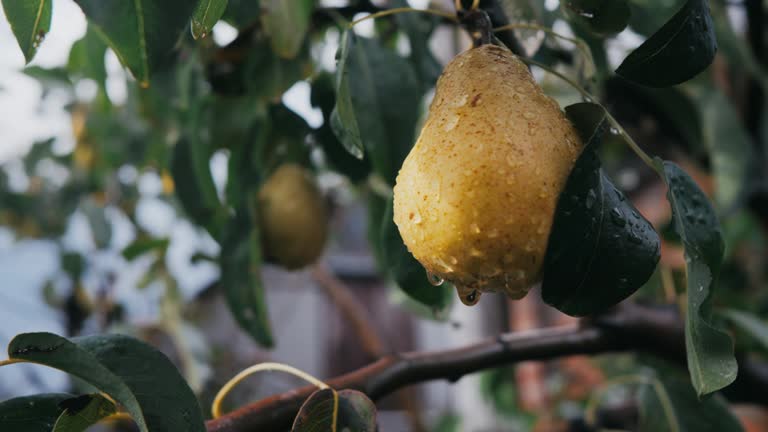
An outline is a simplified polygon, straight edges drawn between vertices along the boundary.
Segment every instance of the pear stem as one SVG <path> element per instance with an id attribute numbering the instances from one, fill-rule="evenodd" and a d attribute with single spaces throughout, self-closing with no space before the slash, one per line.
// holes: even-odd
<path id="1" fill-rule="evenodd" d="M 473 47 L 478 47 L 484 45 L 490 45 L 493 41 L 493 27 L 490 18 L 486 12 L 481 9 L 474 9 L 467 11 L 459 11 L 460 21 L 470 35 L 473 41 Z"/>
<path id="2" fill-rule="evenodd" d="M 619 135 L 623 136 L 627 144 L 646 165 L 655 170 L 656 168 L 652 159 L 634 140 L 614 117 L 603 107 L 605 111 L 606 117 L 610 124 L 618 131 Z M 550 67 L 532 59 L 523 57 L 518 57 L 524 62 L 530 65 L 536 66 L 545 70 L 564 81 L 579 92 L 582 95 L 586 102 L 597 103 L 597 98 L 582 87 L 580 85 L 563 74 Z"/>

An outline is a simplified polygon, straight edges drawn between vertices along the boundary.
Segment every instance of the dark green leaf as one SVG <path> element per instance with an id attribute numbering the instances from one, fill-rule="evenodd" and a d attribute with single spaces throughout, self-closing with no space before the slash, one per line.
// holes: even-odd
<path id="1" fill-rule="evenodd" d="M 85 395 L 63 401 L 58 405 L 64 410 L 57 420 L 51 432 L 82 432 L 102 419 L 113 414 L 117 411 L 115 404 L 104 396 L 97 394 L 92 395 Z"/>
<path id="2" fill-rule="evenodd" d="M 74 280 L 78 280 L 82 275 L 84 271 L 85 267 L 85 262 L 83 256 L 76 252 L 66 252 L 61 254 L 60 259 L 60 265 L 63 270 Z"/>
<path id="3" fill-rule="evenodd" d="M 342 390 L 338 392 L 330 388 L 315 391 L 305 402 L 296 417 L 291 432 L 327 431 L 332 432 L 350 431 L 361 432 L 373 432 L 377 431 L 375 406 L 371 400 L 361 392 L 353 390 Z"/>
<path id="4" fill-rule="evenodd" d="M 205 227 L 217 239 L 219 230 L 220 218 L 224 211 L 220 203 L 210 169 L 210 149 L 199 141 L 193 142 L 186 139 L 180 139 L 175 146 L 171 166 L 171 172 L 174 182 L 176 194 L 185 211 L 192 220 L 199 225 Z"/>
<path id="5" fill-rule="evenodd" d="M 73 397 L 71 394 L 40 394 L 38 395 L 15 398 L 0 402 L 0 430 L 12 432 L 50 432 L 57 420 L 63 410 L 58 404 Z"/>
<path id="6" fill-rule="evenodd" d="M 214 26 L 223 15 L 227 7 L 228 0 L 199 0 L 192 17 L 191 28 L 191 32 L 194 39 L 204 38 L 211 32 Z"/>
<path id="7" fill-rule="evenodd" d="M 24 74 L 39 81 L 41 84 L 49 86 L 61 86 L 68 87 L 73 85 L 69 77 L 67 70 L 62 68 L 45 68 L 38 66 L 29 66 L 23 69 Z"/>
<path id="8" fill-rule="evenodd" d="M 165 251 L 169 244 L 169 238 L 139 238 L 123 249 L 122 254 L 126 260 L 131 261 L 140 256 L 154 250 Z"/>
<path id="9" fill-rule="evenodd" d="M 686 0 L 629 0 L 631 13 L 629 26 L 636 32 L 644 36 L 649 36 L 665 24 L 669 17 L 673 16 L 680 8 Z"/>
<path id="10" fill-rule="evenodd" d="M 150 2 L 146 0 L 125 1 L 111 0 L 74 0 L 82 9 L 89 21 L 105 38 L 120 60 L 143 86 L 149 86 L 150 74 L 169 60 L 182 33 L 187 27 L 197 1 L 193 0 L 165 0 L 161 2 Z"/>
<path id="11" fill-rule="evenodd" d="M 708 151 L 715 182 L 715 201 L 719 209 L 726 211 L 733 210 L 745 196 L 747 181 L 753 159 L 752 150 L 752 140 L 745 128 L 740 115 L 724 94 L 716 88 L 707 87 L 700 90 L 697 100 L 701 111 L 704 135 L 704 143 Z"/>
<path id="12" fill-rule="evenodd" d="M 768 323 L 751 313 L 733 309 L 729 309 L 722 312 L 721 314 L 732 323 L 749 335 L 755 340 L 761 344 L 765 350 L 768 350 Z"/>
<path id="13" fill-rule="evenodd" d="M 238 96 L 247 94 L 252 105 L 255 100 L 269 102 L 279 100 L 283 93 L 298 81 L 305 78 L 308 72 L 309 53 L 308 44 L 302 45 L 302 49 L 295 58 L 285 59 L 278 56 L 271 48 L 270 41 L 258 28 L 248 27 L 233 42 L 217 51 L 208 67 L 208 77 L 216 93 Z M 234 3 L 230 0 L 228 11 Z"/>
<path id="14" fill-rule="evenodd" d="M 425 270 L 407 249 L 393 220 L 393 204 L 390 198 L 381 220 L 380 237 L 381 252 L 385 267 L 390 272 L 391 276 L 403 291 L 415 300 L 429 307 L 434 311 L 440 311 L 450 306 L 454 297 L 453 290 L 449 285 L 433 286 L 428 280 Z"/>
<path id="15" fill-rule="evenodd" d="M 241 29 L 257 21 L 261 12 L 259 0 L 229 0 L 228 5 L 222 18 L 239 29 Z"/>
<path id="16" fill-rule="evenodd" d="M 621 32 L 627 26 L 630 16 L 630 9 L 626 0 L 567 0 L 560 5 L 565 9 L 567 15 L 570 19 L 583 25 L 593 33 L 599 35 L 608 35 Z"/>
<path id="17" fill-rule="evenodd" d="M 321 127 L 314 131 L 314 138 L 321 146 L 329 164 L 333 169 L 349 177 L 350 181 L 357 182 L 365 180 L 371 172 L 369 160 L 365 159 L 361 160 L 353 156 L 345 150 L 334 133 L 330 123 L 335 101 L 333 76 L 327 72 L 319 75 L 313 80 L 311 90 L 311 104 L 322 111 L 325 121 Z"/>
<path id="18" fill-rule="evenodd" d="M 269 129 L 262 158 L 264 167 L 269 170 L 286 163 L 294 163 L 310 167 L 309 147 L 305 144 L 306 138 L 310 130 L 309 126 L 303 118 L 282 104 L 270 106 L 269 113 Z"/>
<path id="19" fill-rule="evenodd" d="M 89 24 L 86 33 L 82 38 L 75 42 L 70 50 L 67 67 L 70 73 L 74 75 L 92 79 L 101 87 L 105 86 L 107 74 L 105 64 L 105 57 L 107 46 L 102 36 Z"/>
<path id="20" fill-rule="evenodd" d="M 142 432 L 183 430 L 204 432 L 205 428 L 196 397 L 175 367 L 165 356 L 153 348 L 137 340 L 121 335 L 104 335 L 75 338 L 71 340 L 49 333 L 29 333 L 16 336 L 8 346 L 9 358 L 49 366 L 71 374 L 87 382 L 111 397 L 129 412 Z"/>
<path id="21" fill-rule="evenodd" d="M 28 64 L 35 55 L 38 48 L 50 29 L 52 10 L 52 0 L 2 0 L 3 10 L 8 21 Z"/>
<path id="22" fill-rule="evenodd" d="M 694 387 L 699 396 L 714 392 L 732 383 L 737 373 L 737 365 L 734 355 L 733 343 L 729 335 L 714 325 L 711 319 L 711 298 L 720 269 L 724 248 L 720 226 L 714 211 L 706 196 L 691 178 L 680 168 L 672 162 L 656 159 L 656 169 L 668 185 L 668 199 L 671 205 L 674 229 L 682 240 L 686 259 L 687 277 L 687 310 L 685 328 L 688 367 Z"/>
<path id="23" fill-rule="evenodd" d="M 577 161 L 559 198 L 544 262 L 542 295 L 545 302 L 570 315 L 581 316 L 601 312 L 628 297 L 647 281 L 653 273 L 660 256 L 660 238 L 652 226 L 611 182 L 602 170 L 597 151 L 601 143 L 610 136 L 610 126 L 604 109 L 597 104 L 582 103 L 566 107 L 566 113 L 581 135 L 585 148 Z"/>
<path id="24" fill-rule="evenodd" d="M 357 37 L 348 30 L 342 37 L 337 75 L 336 91 L 337 99 L 331 122 L 333 129 L 347 150 L 357 157 L 361 157 L 363 148 L 369 157 L 375 172 L 392 185 L 403 161 L 413 145 L 421 95 L 419 83 L 412 65 L 406 60 L 384 47 L 376 40 Z"/>
<path id="25" fill-rule="evenodd" d="M 414 66 L 420 82 L 424 89 L 428 89 L 434 86 L 442 71 L 442 67 L 433 55 L 429 45 L 429 40 L 437 22 L 434 18 L 423 14 L 415 13 L 403 13 L 397 15 L 397 21 L 408 37 L 411 49 L 410 60 Z M 391 7 L 407 7 L 409 6 L 406 0 L 395 0 Z"/>
<path id="26" fill-rule="evenodd" d="M 687 81 L 708 67 L 714 58 L 717 48 L 716 38 L 707 0 L 688 0 L 684 7 L 673 16 L 667 23 L 627 57 L 615 72 L 623 77 L 640 84 L 652 87 L 666 87 Z"/>
<path id="27" fill-rule="evenodd" d="M 288 59 L 295 58 L 302 46 L 314 6 L 314 0 L 294 0 L 290 1 L 278 0 L 267 0 L 262 3 L 264 10 L 262 17 L 262 22 L 265 30 L 270 37 L 272 49 L 278 56 Z"/>
<path id="28" fill-rule="evenodd" d="M 655 379 L 648 385 L 643 386 L 639 394 L 639 405 L 640 413 L 639 432 L 741 432 L 742 428 L 739 422 L 730 411 L 726 402 L 721 396 L 716 395 L 701 401 L 687 382 L 681 379 L 669 377 L 662 380 Z"/>
<path id="29" fill-rule="evenodd" d="M 236 214 L 225 227 L 221 248 L 221 283 L 224 289 L 230 310 L 241 327 L 246 331 L 261 345 L 267 347 L 272 347 L 274 342 L 270 326 L 261 273 L 262 256 L 260 235 L 256 221 L 257 213 L 244 206 Z"/>
<path id="30" fill-rule="evenodd" d="M 338 54 L 337 52 L 338 61 L 336 75 L 336 104 L 332 112 L 330 119 L 331 126 L 334 132 L 349 153 L 358 159 L 362 159 L 364 155 L 364 146 L 361 137 L 355 108 L 352 101 L 352 91 L 349 84 L 351 64 L 350 53 L 353 49 L 354 33 L 350 31 L 345 31 L 342 36 Z"/>

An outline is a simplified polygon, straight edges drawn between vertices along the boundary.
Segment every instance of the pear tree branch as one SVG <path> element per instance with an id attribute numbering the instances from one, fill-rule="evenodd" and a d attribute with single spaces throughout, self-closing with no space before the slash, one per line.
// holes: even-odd
<path id="1" fill-rule="evenodd" d="M 441 379 L 454 382 L 467 374 L 528 360 L 545 360 L 579 354 L 595 354 L 632 351 L 645 353 L 685 365 L 685 343 L 682 322 L 676 309 L 643 306 L 627 303 L 600 317 L 583 321 L 577 326 L 559 327 L 505 334 L 465 347 L 439 351 L 401 353 L 387 356 L 358 370 L 325 381 L 329 386 L 339 389 L 355 389 L 365 393 L 374 400 L 378 399 L 400 388 L 419 383 Z M 293 420 L 302 403 L 315 389 L 311 387 L 304 387 L 257 401 L 207 423 L 207 432 L 242 432 L 266 430 L 273 431 L 289 430 Z M 768 388 L 768 366 L 741 356 L 739 377 L 724 393 L 733 400 L 745 401 L 768 405 L 768 394 L 760 389 Z"/>

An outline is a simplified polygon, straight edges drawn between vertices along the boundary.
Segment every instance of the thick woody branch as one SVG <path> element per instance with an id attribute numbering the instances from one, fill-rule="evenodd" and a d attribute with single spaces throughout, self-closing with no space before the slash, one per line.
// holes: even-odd
<path id="1" fill-rule="evenodd" d="M 594 354 L 625 351 L 644 352 L 685 365 L 685 345 L 682 325 L 675 309 L 660 309 L 627 304 L 596 320 L 584 321 L 581 326 L 552 328 L 520 333 L 506 334 L 466 347 L 442 351 L 405 353 L 385 357 L 363 368 L 326 381 L 330 386 L 340 389 L 356 389 L 362 391 L 375 400 L 405 386 L 438 379 L 455 381 L 468 374 L 525 360 L 544 360 L 578 354 Z M 241 408 L 207 424 L 208 432 L 243 432 L 267 430 L 274 431 L 289 430 L 293 419 L 302 403 L 315 389 L 311 387 L 305 387 L 267 398 Z M 734 398 L 768 405 L 768 393 L 755 390 L 768 388 L 768 369 L 764 366 L 742 358 L 740 376 L 732 387 Z"/>

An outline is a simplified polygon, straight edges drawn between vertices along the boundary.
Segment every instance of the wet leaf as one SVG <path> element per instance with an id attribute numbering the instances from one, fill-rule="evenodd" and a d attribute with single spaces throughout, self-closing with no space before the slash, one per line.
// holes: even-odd
<path id="1" fill-rule="evenodd" d="M 668 186 L 668 199 L 672 208 L 673 228 L 682 240 L 685 254 L 687 275 L 687 312 L 685 322 L 685 332 L 688 367 L 694 388 L 699 396 L 708 394 L 727 386 L 735 380 L 737 373 L 737 365 L 734 355 L 733 341 L 729 335 L 713 323 L 711 315 L 711 304 L 713 292 L 720 270 L 724 250 L 724 246 L 720 225 L 713 209 L 706 196 L 686 172 L 672 162 L 656 159 L 655 163 L 657 170 Z"/>
<path id="2" fill-rule="evenodd" d="M 717 49 L 717 43 L 707 0 L 688 0 L 684 6 L 663 26 L 639 47 L 628 55 L 616 71 L 620 76 L 642 85 L 653 87 L 666 87 L 684 82 L 692 78 L 708 67 L 713 60 Z"/>
<path id="3" fill-rule="evenodd" d="M 609 123 L 604 109 L 597 104 L 581 103 L 566 108 L 566 113 L 581 135 L 585 148 L 575 165 L 559 198 L 544 263 L 542 295 L 545 302 L 570 315 L 579 316 L 594 314 L 603 311 L 628 297 L 647 281 L 653 273 L 660 257 L 660 239 L 653 227 L 612 183 L 602 170 L 597 151 L 603 141 L 611 136 Z"/>
<path id="4" fill-rule="evenodd" d="M 69 340 L 51 333 L 27 333 L 18 335 L 8 344 L 8 358 L 44 365 L 64 371 L 85 381 L 108 395 L 124 407 L 135 421 L 142 432 L 161 430 L 181 430 L 193 432 L 205 432 L 202 415 L 196 397 L 176 368 L 163 354 L 146 344 L 130 337 L 115 334 L 80 337 Z"/>

